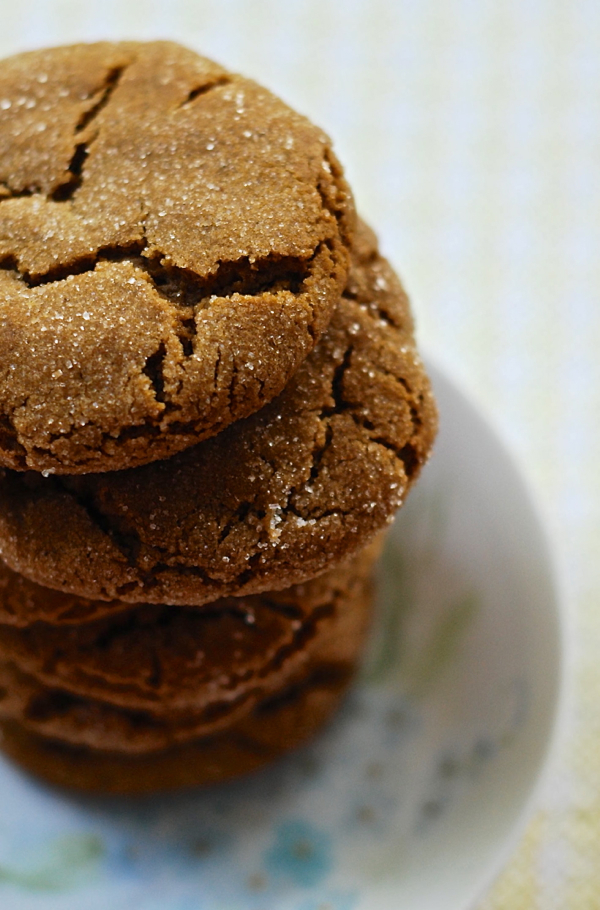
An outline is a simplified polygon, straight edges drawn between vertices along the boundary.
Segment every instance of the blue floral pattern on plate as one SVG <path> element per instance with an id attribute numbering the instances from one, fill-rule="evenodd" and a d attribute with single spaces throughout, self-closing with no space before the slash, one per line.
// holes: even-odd
<path id="1" fill-rule="evenodd" d="M 434 458 L 394 526 L 384 560 L 377 618 L 361 675 L 334 721 L 309 745 L 248 779 L 201 792 L 130 800 L 77 797 L 47 788 L 0 759 L 0 906 L 6 910 L 176 910 L 389 910 L 439 910 L 439 892 L 446 910 L 466 904 L 444 878 L 444 870 L 491 857 L 514 820 L 516 812 L 537 773 L 545 742 L 532 718 L 545 684 L 534 677 L 535 623 L 541 621 L 527 609 L 533 595 L 523 580 L 517 554 L 504 546 L 507 526 L 497 526 L 487 473 L 462 472 L 462 421 L 474 420 L 472 412 L 450 385 L 438 378 L 447 414 L 454 410 L 453 432 L 443 435 Z M 513 805 L 504 823 L 499 809 L 514 790 Z M 481 806 L 489 807 L 489 825 Z"/>

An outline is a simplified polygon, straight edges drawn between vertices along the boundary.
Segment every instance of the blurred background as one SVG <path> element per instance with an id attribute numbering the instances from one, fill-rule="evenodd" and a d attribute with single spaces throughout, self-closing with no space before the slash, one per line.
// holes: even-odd
<path id="1" fill-rule="evenodd" d="M 0 0 L 0 55 L 40 46 L 106 38 L 173 38 L 266 85 L 331 133 L 364 217 L 377 229 L 384 251 L 402 275 L 413 301 L 421 346 L 475 398 L 512 449 L 538 495 L 559 555 L 574 636 L 571 708 L 558 760 L 526 833 L 507 868 L 480 905 L 480 910 L 546 908 L 596 910 L 600 905 L 600 367 L 600 4 L 595 0 L 289 0 L 23 0 Z"/>

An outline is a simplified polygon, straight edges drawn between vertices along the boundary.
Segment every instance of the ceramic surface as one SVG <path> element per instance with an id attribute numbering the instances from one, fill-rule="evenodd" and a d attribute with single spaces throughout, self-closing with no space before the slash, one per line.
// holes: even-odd
<path id="1" fill-rule="evenodd" d="M 336 719 L 315 742 L 250 779 L 208 791 L 135 801 L 78 798 L 47 788 L 0 759 L 0 907 L 7 910 L 293 910 L 466 910 L 499 867 L 522 819 L 552 739 L 561 679 L 561 623 L 548 547 L 525 485 L 488 424 L 440 371 L 432 370 L 442 416 L 441 431 L 435 454 L 393 527 L 381 574 L 379 614 L 361 676 Z"/>

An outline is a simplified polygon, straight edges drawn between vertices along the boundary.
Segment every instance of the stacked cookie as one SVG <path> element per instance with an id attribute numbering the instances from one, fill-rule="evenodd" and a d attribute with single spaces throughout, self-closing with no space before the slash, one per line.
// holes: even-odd
<path id="1" fill-rule="evenodd" d="M 372 570 L 381 536 L 428 456 L 435 434 L 436 408 L 416 349 L 407 298 L 367 227 L 355 220 L 352 198 L 326 136 L 263 89 L 173 44 L 79 46 L 20 55 L 0 63 L 0 461 L 0 547 L 5 564 L 0 575 L 0 713 L 5 751 L 50 780 L 87 789 L 134 792 L 220 780 L 254 768 L 309 736 L 333 709 L 351 676 L 368 625 Z"/>

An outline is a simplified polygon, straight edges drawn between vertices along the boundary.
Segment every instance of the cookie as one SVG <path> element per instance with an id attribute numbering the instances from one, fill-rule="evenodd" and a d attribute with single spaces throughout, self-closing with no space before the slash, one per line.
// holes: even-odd
<path id="1" fill-rule="evenodd" d="M 122 612 L 130 606 L 121 601 L 96 601 L 41 586 L 10 569 L 0 559 L 0 624 L 19 628 L 42 622 L 67 626 L 91 621 Z"/>
<path id="2" fill-rule="evenodd" d="M 355 244 L 349 281 L 326 333 L 277 399 L 250 417 L 235 423 L 218 435 L 167 460 L 127 471 L 74 477 L 49 476 L 5 470 L 0 473 L 0 549 L 4 560 L 16 571 L 41 584 L 94 599 L 201 605 L 225 596 L 238 596 L 287 587 L 312 577 L 359 551 L 393 516 L 430 453 L 438 422 L 429 382 L 415 346 L 408 301 L 392 269 L 378 254 L 373 234 L 362 226 Z"/>
<path id="3" fill-rule="evenodd" d="M 175 44 L 125 42 L 37 50 L 0 61 L 0 364 L 0 462 L 14 469 L 73 474 L 121 469 L 168 457 L 252 413 L 279 394 L 326 327 L 345 283 L 355 217 L 351 194 L 326 136 L 263 88 Z"/>
<path id="4" fill-rule="evenodd" d="M 25 769 L 52 784 L 71 789 L 101 793 L 126 794 L 143 794 L 218 783 L 255 771 L 313 737 L 336 709 L 352 678 L 350 668 L 325 669 L 283 695 L 261 704 L 249 715 L 229 730 L 170 749 L 149 754 L 131 755 L 67 745 L 57 740 L 31 733 L 14 721 L 0 721 L 0 749 Z"/>
<path id="5" fill-rule="evenodd" d="M 279 592 L 219 600 L 202 610 L 170 606 L 123 606 L 123 612 L 99 620 L 66 626 L 38 622 L 24 629 L 0 624 L 0 660 L 11 663 L 45 687 L 63 689 L 79 697 L 95 699 L 130 710 L 145 710 L 164 720 L 177 711 L 225 714 L 222 705 L 247 708 L 279 688 L 291 675 L 303 669 L 315 649 L 337 628 L 339 610 L 344 609 L 362 590 L 381 547 L 378 541 L 351 561 L 304 585 Z M 39 593 L 45 589 L 29 583 Z"/>
<path id="6" fill-rule="evenodd" d="M 56 628 L 56 635 L 63 634 L 63 642 L 69 638 L 69 627 L 87 625 L 131 610 L 131 604 L 123 601 L 97 601 L 42 586 L 11 570 L 7 565 L 0 561 L 0 628 L 6 637 L 11 626 L 20 629 L 34 627 L 32 633 L 37 635 L 39 630 L 55 627 L 68 627 L 62 633 Z M 277 603 L 291 613 L 298 609 L 313 609 L 327 603 L 331 596 L 332 591 L 344 586 L 355 572 L 362 573 L 374 562 L 381 550 L 383 539 L 381 535 L 348 563 L 341 563 L 323 574 L 306 582 L 277 592 Z M 261 602 L 261 595 L 250 595 L 242 599 L 235 598 L 234 605 L 250 614 Z M 148 611 L 153 608 L 149 605 L 145 605 Z M 144 605 L 140 605 L 141 609 L 143 615 Z"/>
<path id="7" fill-rule="evenodd" d="M 0 660 L 0 719 L 17 723 L 24 730 L 71 745 L 82 746 L 95 750 L 139 755 L 167 750 L 177 745 L 212 736 L 222 731 L 230 731 L 271 699 L 281 702 L 288 700 L 289 694 L 311 686 L 314 677 L 347 676 L 351 672 L 369 623 L 372 599 L 372 581 L 370 574 L 357 579 L 347 590 L 332 598 L 329 621 L 323 624 L 308 647 L 301 640 L 296 644 L 307 653 L 302 661 L 292 661 L 279 677 L 277 689 L 267 684 L 260 690 L 260 676 L 250 680 L 245 690 L 228 692 L 225 685 L 219 680 L 221 700 L 214 700 L 210 684 L 203 680 L 205 703 L 203 710 L 185 710 L 169 704 L 169 695 L 164 695 L 160 704 L 147 710 L 120 707 L 107 701 L 75 695 L 66 687 L 47 686 L 26 672 L 13 660 Z M 252 718 L 244 729 L 252 731 Z M 241 657 L 237 667 L 244 667 Z"/>

